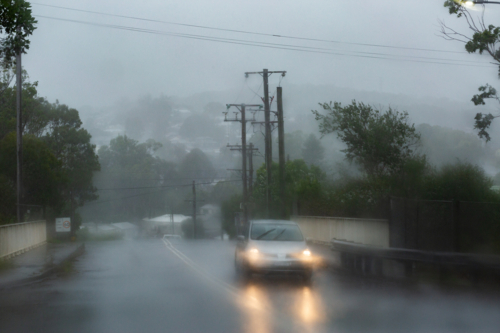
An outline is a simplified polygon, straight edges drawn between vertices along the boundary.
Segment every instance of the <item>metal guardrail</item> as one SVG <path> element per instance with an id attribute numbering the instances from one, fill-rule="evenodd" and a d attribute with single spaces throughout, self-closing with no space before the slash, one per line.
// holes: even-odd
<path id="1" fill-rule="evenodd" d="M 342 217 L 325 217 L 303 216 L 292 216 L 291 220 L 298 223 L 305 237 L 322 244 L 329 244 L 332 238 L 339 239 L 344 239 L 349 241 L 377 246 L 389 247 L 389 220 L 379 219 L 344 218 Z"/>
<path id="2" fill-rule="evenodd" d="M 381 260 L 392 260 L 401 262 L 405 264 L 405 272 L 407 276 L 413 274 L 413 263 L 419 262 L 433 264 L 437 265 L 441 267 L 448 266 L 456 266 L 473 270 L 491 270 L 500 273 L 500 256 L 465 253 L 443 252 L 436 252 L 396 248 L 385 248 L 365 245 L 339 240 L 331 239 L 331 250 L 340 252 L 341 256 L 341 265 L 345 266 L 364 273 L 371 273 L 374 269 L 378 275 L 381 273 Z"/>

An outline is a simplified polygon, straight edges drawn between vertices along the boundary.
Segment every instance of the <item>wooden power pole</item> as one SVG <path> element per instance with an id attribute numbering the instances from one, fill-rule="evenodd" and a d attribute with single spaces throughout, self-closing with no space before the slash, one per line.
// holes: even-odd
<path id="1" fill-rule="evenodd" d="M 196 211 L 196 190 L 195 181 L 193 180 L 192 186 L 193 198 L 193 202 L 192 200 L 193 206 L 193 211 L 192 215 L 193 223 L 193 231 L 194 233 L 193 238 L 196 239 L 197 237 L 197 230 Z"/>
<path id="2" fill-rule="evenodd" d="M 271 186 L 272 178 L 272 147 L 271 124 L 271 112 L 270 107 L 269 94 L 268 79 L 271 74 L 276 73 L 280 73 L 283 77 L 286 73 L 286 71 L 267 71 L 269 70 L 264 68 L 262 72 L 245 72 L 246 77 L 250 74 L 260 74 L 263 78 L 264 94 L 263 103 L 264 101 L 265 123 L 265 160 L 267 177 L 266 184 L 266 217 L 269 218 L 270 216 Z"/>
<path id="3" fill-rule="evenodd" d="M 226 117 L 225 117 L 224 121 L 232 121 L 241 122 L 241 137 L 242 145 L 241 143 L 242 159 L 242 167 L 243 189 L 243 214 L 244 224 L 248 223 L 248 193 L 247 170 L 247 155 L 246 132 L 246 122 L 251 120 L 246 120 L 246 107 L 263 107 L 259 105 L 233 104 L 226 104 L 227 108 L 235 107 L 239 110 L 241 115 L 241 120 L 238 116 L 238 112 L 235 119 L 227 119 L 227 112 L 225 113 Z"/>
<path id="4" fill-rule="evenodd" d="M 23 192 L 22 181 L 22 166 L 23 162 L 22 153 L 22 134 L 23 130 L 22 123 L 22 110 L 21 106 L 22 98 L 21 100 L 22 88 L 22 78 L 21 49 L 17 50 L 16 59 L 16 100 L 17 122 L 16 127 L 17 146 L 16 150 L 17 154 L 17 222 L 23 222 L 22 199 Z"/>
<path id="5" fill-rule="evenodd" d="M 285 155 L 284 132 L 284 117 L 283 113 L 282 92 L 282 87 L 277 87 L 277 105 L 278 127 L 278 137 L 279 159 L 279 184 L 281 204 L 280 210 L 281 218 L 286 219 L 285 191 Z"/>

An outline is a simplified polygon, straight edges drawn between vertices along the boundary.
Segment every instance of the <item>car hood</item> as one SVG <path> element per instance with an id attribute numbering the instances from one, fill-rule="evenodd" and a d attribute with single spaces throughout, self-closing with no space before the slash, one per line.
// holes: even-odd
<path id="1" fill-rule="evenodd" d="M 249 247 L 253 247 L 257 248 L 261 252 L 270 254 L 274 254 L 295 253 L 300 252 L 307 248 L 305 241 L 252 241 L 248 243 Z"/>

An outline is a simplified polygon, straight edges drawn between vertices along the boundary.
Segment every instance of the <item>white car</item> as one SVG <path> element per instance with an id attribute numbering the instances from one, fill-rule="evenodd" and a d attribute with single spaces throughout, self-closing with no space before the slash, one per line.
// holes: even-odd
<path id="1" fill-rule="evenodd" d="M 238 236 L 238 241 L 235 253 L 235 265 L 237 272 L 245 275 L 249 275 L 253 273 L 296 273 L 302 275 L 307 281 L 312 277 L 314 260 L 311 252 L 307 246 L 305 239 L 299 227 L 295 222 L 282 220 L 255 220 L 250 222 L 245 234 Z"/>

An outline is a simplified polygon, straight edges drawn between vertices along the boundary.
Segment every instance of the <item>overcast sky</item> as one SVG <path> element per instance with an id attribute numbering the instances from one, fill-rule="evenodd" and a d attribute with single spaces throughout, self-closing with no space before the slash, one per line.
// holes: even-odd
<path id="1" fill-rule="evenodd" d="M 134 98 L 145 95 L 187 96 L 199 92 L 246 88 L 243 72 L 263 69 L 288 71 L 282 84 L 326 84 L 363 90 L 406 94 L 417 97 L 443 97 L 459 101 L 468 101 L 479 85 L 489 82 L 498 86 L 496 67 L 473 67 L 415 62 L 411 60 L 451 63 L 458 59 L 470 65 L 488 65 L 489 58 L 485 56 L 467 55 L 462 43 L 446 41 L 439 37 L 439 18 L 466 32 L 465 21 L 449 15 L 441 0 L 425 0 L 413 1 L 389 0 L 367 1 L 310 0 L 306 1 L 284 0 L 145 0 L 141 1 L 119 0 L 40 0 L 32 3 L 33 11 L 38 20 L 38 27 L 31 39 L 31 47 L 22 63 L 33 81 L 39 81 L 39 93 L 52 101 L 56 99 L 77 108 L 86 105 L 98 107 L 112 104 L 123 98 Z M 100 15 L 38 5 L 44 4 L 104 13 L 224 29 L 343 42 L 335 43 L 248 34 Z M 310 47 L 306 50 L 336 53 L 332 54 L 305 52 L 235 44 L 249 41 L 263 43 L 268 46 L 291 45 L 295 48 Z M 42 16 L 106 25 L 144 29 L 156 33 L 146 33 L 51 19 Z M 499 23 L 500 5 L 488 5 L 486 16 L 487 23 Z M 224 38 L 227 43 L 171 36 L 164 33 L 188 34 L 214 38 Z M 411 48 L 427 49 L 454 52 L 436 52 L 345 44 L 345 42 Z M 260 78 L 249 78 L 248 85 L 255 90 L 259 87 Z M 365 56 L 383 57 L 385 59 L 373 59 Z M 436 60 L 409 57 L 440 58 Z"/>

